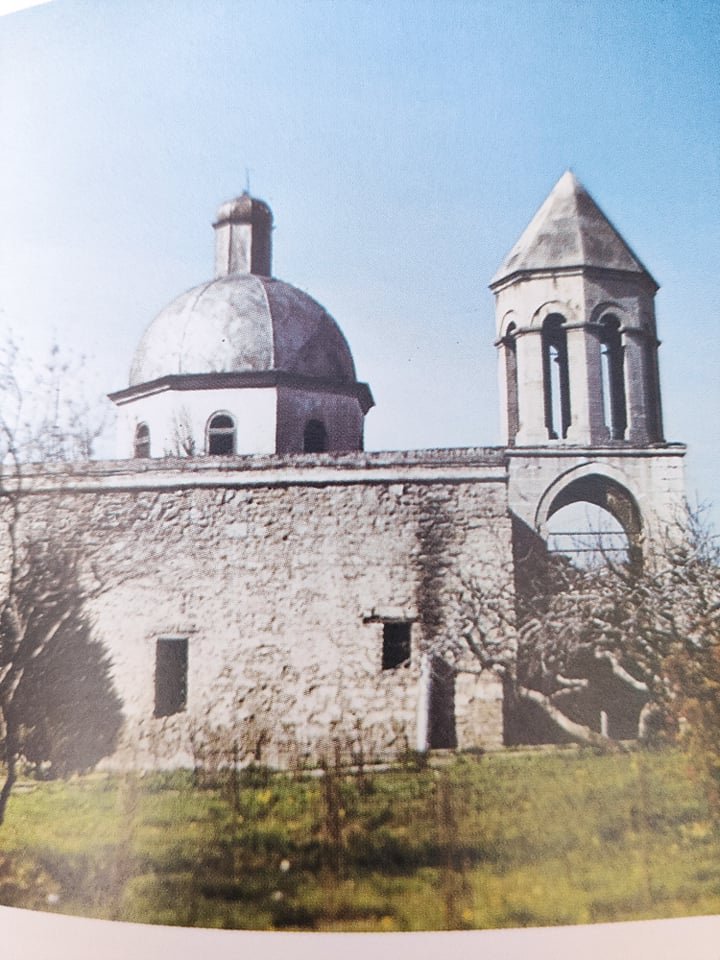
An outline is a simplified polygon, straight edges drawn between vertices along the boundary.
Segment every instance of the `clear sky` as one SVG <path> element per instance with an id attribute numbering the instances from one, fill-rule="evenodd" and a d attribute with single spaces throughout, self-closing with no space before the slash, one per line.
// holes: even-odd
<path id="1" fill-rule="evenodd" d="M 58 0 L 0 18 L 0 319 L 36 351 L 54 335 L 70 350 L 88 355 L 101 390 L 125 387 L 134 345 L 156 312 L 179 292 L 212 276 L 212 218 L 219 203 L 249 187 L 275 210 L 274 274 L 308 291 L 333 313 L 351 344 L 360 377 L 370 383 L 378 406 L 368 416 L 366 440 L 370 449 L 496 444 L 499 438 L 492 297 L 486 283 L 557 179 L 570 166 L 662 286 L 657 299 L 667 439 L 689 442 L 689 492 L 717 502 L 720 455 L 719 299 L 720 229 L 720 3 L 713 0 L 244 0 Z"/>

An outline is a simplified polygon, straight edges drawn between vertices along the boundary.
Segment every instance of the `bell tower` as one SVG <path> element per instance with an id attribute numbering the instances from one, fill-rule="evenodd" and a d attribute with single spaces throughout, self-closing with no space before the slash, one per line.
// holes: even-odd
<path id="1" fill-rule="evenodd" d="M 563 175 L 501 265 L 490 285 L 495 296 L 505 441 L 508 446 L 611 445 L 647 446 L 663 442 L 654 300 L 658 285 L 570 170 Z"/>
<path id="2" fill-rule="evenodd" d="M 663 436 L 654 299 L 658 284 L 570 170 L 561 177 L 489 284 L 496 300 L 496 329 L 504 440 L 507 447 L 510 509 L 526 528 L 552 545 L 555 526 L 568 515 L 564 508 L 580 504 L 604 511 L 622 528 L 630 548 L 641 549 L 648 537 L 664 535 L 684 521 L 684 445 L 666 443 Z"/>

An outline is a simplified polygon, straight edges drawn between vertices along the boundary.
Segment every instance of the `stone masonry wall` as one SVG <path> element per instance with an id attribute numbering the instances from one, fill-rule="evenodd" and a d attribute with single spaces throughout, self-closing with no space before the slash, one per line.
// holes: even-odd
<path id="1" fill-rule="evenodd" d="M 395 454 L 156 462 L 138 469 L 132 463 L 91 465 L 75 474 L 37 474 L 28 485 L 26 529 L 40 535 L 78 536 L 91 574 L 102 584 L 102 593 L 90 603 L 97 634 L 111 653 L 126 720 L 123 743 L 113 763 L 140 767 L 190 764 L 199 744 L 207 746 L 218 732 L 225 746 L 237 741 L 241 754 L 259 753 L 262 761 L 287 765 L 304 758 L 317 760 L 333 738 L 362 744 L 367 758 L 423 746 L 428 726 L 428 655 L 448 642 L 457 575 L 476 576 L 486 588 L 506 591 L 511 549 L 505 473 L 501 452 L 468 450 Z M 496 747 L 502 744 L 502 687 L 496 676 L 461 674 L 455 686 L 456 727 L 459 747 Z M 187 709 L 167 718 L 154 718 L 155 649 L 158 638 L 188 638 Z M 383 621 L 411 622 L 412 651 L 408 664 L 382 670 Z"/>

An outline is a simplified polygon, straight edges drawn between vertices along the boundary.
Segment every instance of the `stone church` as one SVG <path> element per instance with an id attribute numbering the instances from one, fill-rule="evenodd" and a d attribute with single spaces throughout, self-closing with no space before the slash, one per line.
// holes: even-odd
<path id="1" fill-rule="evenodd" d="M 216 734 L 242 742 L 244 751 L 277 765 L 315 756 L 334 737 L 362 739 L 366 753 L 384 757 L 408 748 L 499 748 L 507 739 L 502 680 L 469 660 L 446 661 L 456 624 L 452 606 L 461 582 L 478 581 L 487 594 L 506 595 L 520 536 L 553 540 L 553 519 L 575 504 L 589 504 L 612 521 L 628 549 L 640 549 L 678 515 L 684 503 L 683 446 L 663 440 L 654 297 L 659 286 L 572 173 L 561 178 L 492 279 L 504 434 L 502 447 L 364 452 L 363 420 L 374 401 L 368 384 L 358 381 L 350 349 L 336 321 L 312 297 L 272 276 L 272 213 L 266 204 L 245 194 L 221 207 L 215 221 L 215 278 L 178 296 L 149 325 L 133 357 L 128 386 L 110 395 L 118 410 L 118 459 L 36 477 L 31 495 L 52 498 L 58 515 L 72 512 L 107 583 L 90 606 L 97 634 L 109 649 L 126 722 L 117 760 L 146 766 L 190 763 L 197 743 Z"/>

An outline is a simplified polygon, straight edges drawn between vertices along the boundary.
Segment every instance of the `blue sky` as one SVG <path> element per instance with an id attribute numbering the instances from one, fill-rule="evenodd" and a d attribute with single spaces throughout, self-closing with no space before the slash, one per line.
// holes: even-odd
<path id="1" fill-rule="evenodd" d="M 367 418 L 368 448 L 497 444 L 499 435 L 490 277 L 564 169 L 572 168 L 662 286 L 657 300 L 667 438 L 689 442 L 689 492 L 717 502 L 720 432 L 718 268 L 720 261 L 720 5 L 713 0 L 508 0 L 501 2 L 330 0 L 56 0 L 0 19 L 0 305 L 2 321 L 39 354 L 54 335 L 70 350 L 89 355 L 99 389 L 123 388 L 136 341 L 155 313 L 179 292 L 212 276 L 212 217 L 219 203 L 246 187 L 272 205 L 276 217 L 274 273 L 310 292 L 334 314 L 351 344 L 360 376 L 374 391 L 377 407 Z"/>

